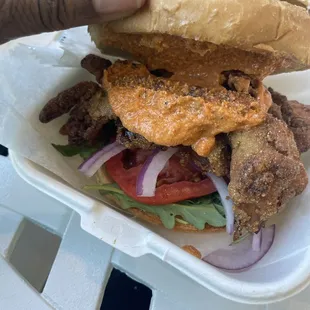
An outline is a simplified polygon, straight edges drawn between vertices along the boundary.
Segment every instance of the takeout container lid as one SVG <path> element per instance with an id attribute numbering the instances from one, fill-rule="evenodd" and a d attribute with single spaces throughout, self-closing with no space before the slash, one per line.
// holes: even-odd
<path id="1" fill-rule="evenodd" d="M 286 223 L 290 218 L 288 213 L 283 222 L 290 228 L 294 227 L 294 231 L 288 232 L 284 224 L 278 223 L 275 242 L 271 250 L 258 265 L 246 272 L 234 274 L 223 272 L 199 260 L 140 224 L 105 205 L 101 202 L 89 197 L 73 188 L 43 168 L 24 158 L 11 152 L 11 159 L 16 170 L 23 179 L 41 191 L 65 204 L 80 214 L 82 228 L 94 236 L 123 252 L 133 257 L 137 257 L 148 254 L 152 254 L 162 260 L 173 266 L 193 280 L 221 296 L 238 302 L 254 304 L 264 304 L 279 301 L 298 293 L 310 283 L 310 248 L 305 245 L 300 245 L 299 249 L 293 253 L 284 249 L 297 248 L 290 243 L 310 239 L 310 234 L 305 238 L 289 238 L 285 240 L 288 235 L 303 234 L 302 230 L 305 225 L 305 221 L 309 222 L 310 209 L 306 208 L 309 216 L 296 215 L 299 219 L 299 225 L 294 226 L 294 223 Z M 309 190 L 304 194 L 309 197 Z M 158 276 L 165 277 L 164 273 Z"/>

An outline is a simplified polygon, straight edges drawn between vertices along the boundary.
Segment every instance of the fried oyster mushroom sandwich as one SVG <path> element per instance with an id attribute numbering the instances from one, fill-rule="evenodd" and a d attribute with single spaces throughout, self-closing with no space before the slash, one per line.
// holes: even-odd
<path id="1" fill-rule="evenodd" d="M 310 108 L 296 101 L 291 101 L 275 91 L 264 86 L 263 79 L 272 74 L 308 69 L 310 64 L 310 18 L 305 7 L 278 0 L 259 0 L 248 5 L 247 1 L 224 1 L 180 0 L 158 1 L 152 0 L 133 16 L 117 21 L 90 26 L 89 31 L 92 39 L 103 54 L 117 53 L 123 57 L 115 62 L 95 55 L 87 55 L 80 64 L 96 77 L 96 82 L 82 82 L 49 101 L 40 113 L 40 120 L 45 123 L 69 112 L 69 119 L 59 132 L 68 137 L 68 146 L 54 146 L 66 156 L 81 155 L 85 160 L 79 169 L 87 176 L 101 175 L 101 184 L 94 186 L 124 209 L 145 221 L 171 229 L 187 231 L 220 231 L 225 229 L 237 239 L 249 232 L 261 244 L 262 231 L 267 221 L 282 210 L 290 199 L 302 193 L 308 182 L 307 174 L 299 155 L 310 148 Z"/>

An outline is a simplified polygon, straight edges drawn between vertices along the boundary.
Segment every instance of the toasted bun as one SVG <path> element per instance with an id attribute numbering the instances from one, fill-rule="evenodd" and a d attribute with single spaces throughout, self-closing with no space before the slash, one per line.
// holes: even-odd
<path id="1" fill-rule="evenodd" d="M 280 1 L 285 1 L 290 3 L 294 5 L 300 6 L 304 8 L 307 8 L 308 4 L 309 1 L 307 0 L 282 0 Z"/>
<path id="2" fill-rule="evenodd" d="M 201 42 L 205 42 L 232 47 L 248 51 L 261 52 L 266 52 L 276 57 L 286 58 L 288 60 L 283 65 L 283 71 L 301 70 L 310 67 L 310 17 L 305 7 L 306 1 L 302 0 L 281 1 L 277 0 L 260 0 L 254 1 L 242 0 L 238 1 L 232 0 L 159 0 L 150 0 L 147 6 L 134 15 L 125 19 L 102 25 L 90 26 L 90 32 L 99 49 L 104 42 L 104 35 L 110 36 L 114 34 L 165 34 L 190 39 Z"/>

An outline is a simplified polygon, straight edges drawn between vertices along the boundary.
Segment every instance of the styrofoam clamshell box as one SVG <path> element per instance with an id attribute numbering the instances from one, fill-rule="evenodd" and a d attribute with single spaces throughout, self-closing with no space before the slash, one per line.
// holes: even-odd
<path id="1" fill-rule="evenodd" d="M 272 248 L 262 260 L 252 268 L 242 273 L 229 273 L 221 271 L 190 255 L 175 244 L 178 239 L 196 238 L 202 241 L 220 238 L 224 234 L 189 234 L 163 231 L 122 214 L 108 205 L 74 188 L 47 170 L 16 153 L 11 152 L 11 158 L 16 170 L 22 178 L 43 192 L 68 206 L 80 214 L 82 228 L 96 237 L 133 257 L 151 254 L 170 264 L 193 280 L 210 290 L 226 298 L 240 302 L 255 304 L 263 304 L 279 301 L 298 293 L 310 283 L 310 191 L 309 186 L 302 195 L 292 200 L 286 210 L 275 218 L 276 228 L 276 236 Z M 286 74 L 268 78 L 265 83 L 291 98 L 298 100 L 306 104 L 310 104 L 310 71 L 298 73 Z M 64 89 L 73 85 L 81 78 L 76 76 L 82 72 L 78 70 L 68 71 L 65 79 L 61 80 L 61 73 L 47 91 L 49 95 L 56 95 L 59 91 L 58 84 Z M 14 126 L 15 136 L 23 142 L 25 133 L 19 126 Z M 308 172 L 310 168 L 310 152 L 302 157 Z M 59 121 L 48 125 L 48 130 L 59 131 Z M 27 101 L 32 100 L 33 88 L 28 90 Z M 38 99 L 38 106 L 42 106 L 42 102 Z M 46 91 L 41 91 L 36 94 L 40 95 Z M 46 82 L 43 87 L 50 87 Z M 157 276 L 165 278 L 164 274 Z M 27 75 L 23 70 L 18 71 Z M 27 106 L 23 102 L 22 108 Z M 26 64 L 21 63 L 21 68 Z M 34 68 L 29 65 L 29 70 Z M 46 53 L 45 49 L 41 52 Z"/>
<path id="2" fill-rule="evenodd" d="M 302 195 L 293 199 L 286 210 L 275 219 L 276 227 L 276 236 L 272 248 L 262 260 L 250 270 L 240 273 L 229 273 L 221 271 L 192 256 L 145 225 L 123 215 L 102 202 L 96 200 L 73 188 L 50 172 L 13 152 L 11 157 L 16 170 L 22 178 L 43 192 L 51 196 L 70 207 L 81 215 L 81 225 L 84 230 L 129 255 L 135 257 L 152 254 L 171 265 L 195 281 L 214 292 L 224 297 L 243 303 L 260 304 L 279 301 L 298 293 L 310 283 L 310 192 L 309 186 Z M 291 99 L 296 99 L 306 103 L 310 103 L 310 72 L 304 72 L 271 77 L 265 82 L 287 95 Z M 310 153 L 302 155 L 308 174 L 310 166 Z M 164 273 L 158 276 L 165 277 Z"/>

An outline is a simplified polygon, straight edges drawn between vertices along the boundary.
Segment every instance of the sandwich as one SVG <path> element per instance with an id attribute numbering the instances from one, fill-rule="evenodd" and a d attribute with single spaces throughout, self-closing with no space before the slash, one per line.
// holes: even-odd
<path id="1" fill-rule="evenodd" d="M 68 113 L 69 117 L 59 133 L 68 136 L 68 146 L 54 146 L 66 156 L 81 155 L 85 160 L 79 168 L 89 178 L 97 173 L 99 184 L 92 186 L 119 206 L 136 217 L 150 223 L 188 232 L 226 230 L 237 239 L 247 233 L 258 234 L 267 221 L 282 210 L 289 200 L 303 192 L 308 182 L 307 172 L 299 156 L 310 148 L 310 108 L 263 86 L 263 79 L 269 75 L 309 69 L 310 63 L 310 19 L 304 1 L 261 0 L 257 1 L 226 1 L 180 0 L 158 1 L 152 0 L 135 15 L 121 20 L 89 26 L 91 38 L 102 53 L 118 55 L 119 59 L 113 63 L 105 57 L 87 55 L 81 62 L 82 67 L 94 75 L 96 81 L 84 81 L 61 93 L 47 103 L 40 113 L 40 119 L 44 124 Z"/>

